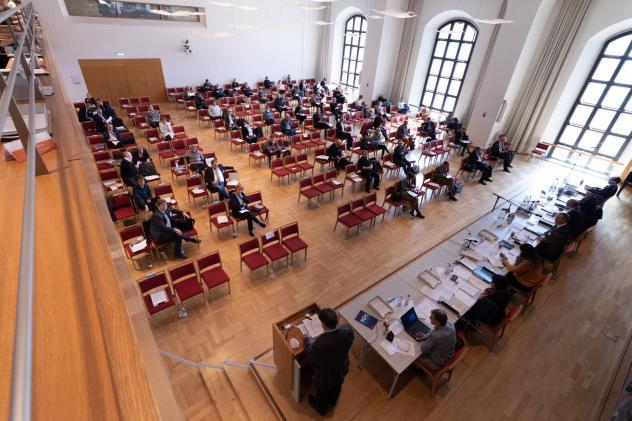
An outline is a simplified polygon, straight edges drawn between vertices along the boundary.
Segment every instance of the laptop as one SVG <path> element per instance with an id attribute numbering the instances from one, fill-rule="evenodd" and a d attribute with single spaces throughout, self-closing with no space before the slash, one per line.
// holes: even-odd
<path id="1" fill-rule="evenodd" d="M 401 321 L 405 331 L 414 339 L 420 342 L 426 333 L 430 332 L 430 328 L 418 319 L 418 317 L 413 306 L 408 311 L 401 316 Z"/>
<path id="2" fill-rule="evenodd" d="M 484 266 L 480 266 L 474 270 L 473 274 L 484 282 L 488 284 L 491 284 L 493 275 L 495 275 L 495 273 Z"/>

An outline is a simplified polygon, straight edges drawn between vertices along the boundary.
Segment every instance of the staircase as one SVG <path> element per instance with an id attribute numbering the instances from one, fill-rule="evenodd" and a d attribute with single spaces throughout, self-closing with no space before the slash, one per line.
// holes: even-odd
<path id="1" fill-rule="evenodd" d="M 220 419 L 226 421 L 275 421 L 283 419 L 275 410 L 257 381 L 253 373 L 253 368 L 250 364 L 246 365 L 226 361 L 222 367 L 199 366 L 200 372 Z"/>

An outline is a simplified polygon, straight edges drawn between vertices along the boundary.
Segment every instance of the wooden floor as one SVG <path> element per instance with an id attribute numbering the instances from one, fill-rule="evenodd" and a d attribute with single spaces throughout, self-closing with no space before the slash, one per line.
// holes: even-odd
<path id="1" fill-rule="evenodd" d="M 335 203 L 325 202 L 318 208 L 297 203 L 298 183 L 278 186 L 276 179 L 271 183 L 269 169 L 248 165 L 248 154 L 230 150 L 228 142 L 215 139 L 210 129 L 199 129 L 197 121 L 167 107 L 178 123 L 184 122 L 188 135 L 198 137 L 205 151 L 215 151 L 223 164 L 236 166 L 247 192 L 261 190 L 265 204 L 271 209 L 270 228 L 299 220 L 301 235 L 310 246 L 306 263 L 298 255 L 290 269 L 278 262 L 271 277 L 266 279 L 264 270 L 256 272 L 251 281 L 247 269 L 240 273 L 237 242 L 247 238 L 245 223 L 237 240 L 225 233 L 219 241 L 215 232 L 210 233 L 206 209 L 187 205 L 186 190 L 182 185 L 175 190 L 180 207 L 191 209 L 203 244 L 199 247 L 185 244 L 185 252 L 191 259 L 213 250 L 220 250 L 224 266 L 231 278 L 231 294 L 221 287 L 212 292 L 209 304 L 189 303 L 189 318 L 176 320 L 170 315 L 157 316 L 153 321 L 154 337 L 161 348 L 190 360 L 221 364 L 225 359 L 243 363 L 271 348 L 271 324 L 314 300 L 321 306 L 337 306 L 491 209 L 494 192 L 510 196 L 523 190 L 532 182 L 546 183 L 553 174 L 564 175 L 566 170 L 549 163 L 517 158 L 512 174 L 496 172 L 489 186 L 468 182 L 457 204 L 442 198 L 423 205 L 425 220 L 411 220 L 408 216 L 388 217 L 373 229 L 346 237 L 343 229 L 333 232 L 336 212 Z M 433 400 L 421 376 L 411 375 L 408 384 L 390 401 L 386 400 L 387 388 L 378 380 L 382 387 L 354 418 L 359 419 L 394 419 L 399 416 L 415 419 L 584 420 L 592 418 L 611 379 L 617 361 L 630 334 L 632 284 L 625 274 L 631 232 L 630 195 L 627 191 L 607 204 L 605 217 L 592 237 L 584 243 L 580 254 L 562 262 L 558 275 L 538 296 L 535 306 L 508 331 L 509 341 L 501 341 L 496 351 L 490 354 L 484 346 L 475 346 L 455 374 L 449 387 L 441 389 Z M 165 358 L 178 400 L 188 420 L 214 419 L 216 415 L 202 378 L 196 370 Z M 145 272 L 163 270 L 180 262 L 155 262 L 151 269 L 135 272 L 140 278 Z M 169 171 L 162 168 L 163 180 L 170 179 Z M 353 197 L 347 189 L 344 200 Z M 382 378 L 378 367 L 374 378 Z M 395 181 L 385 180 L 383 186 Z M 378 196 L 383 198 L 383 187 Z M 334 202 L 340 202 L 339 193 Z"/>

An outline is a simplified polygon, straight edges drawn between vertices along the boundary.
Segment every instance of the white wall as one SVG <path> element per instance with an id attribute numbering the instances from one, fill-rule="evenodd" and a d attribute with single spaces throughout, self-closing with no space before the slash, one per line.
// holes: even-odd
<path id="1" fill-rule="evenodd" d="M 318 40 L 320 27 L 310 22 L 321 19 L 321 12 L 302 10 L 283 0 L 250 1 L 238 0 L 231 1 L 244 5 L 259 6 L 260 10 L 248 11 L 230 7 L 218 7 L 199 0 L 158 0 L 153 3 L 196 5 L 206 8 L 205 23 L 156 22 L 124 19 L 68 17 L 62 0 L 33 0 L 37 9 L 63 81 L 72 100 L 81 100 L 85 95 L 86 90 L 77 59 L 114 59 L 116 53 L 123 52 L 126 58 L 161 58 L 166 86 L 200 85 L 207 77 L 213 82 L 228 83 L 234 76 L 240 81 L 247 81 L 252 84 L 267 75 L 272 79 L 278 79 L 289 73 L 295 78 L 310 78 L 315 76 Z M 185 39 L 189 39 L 194 53 L 188 54 L 184 53 L 181 42 Z M 208 38 L 208 34 L 217 32 L 233 33 L 234 36 L 223 38 Z M 234 29 L 231 25 L 253 25 L 254 29 Z"/>

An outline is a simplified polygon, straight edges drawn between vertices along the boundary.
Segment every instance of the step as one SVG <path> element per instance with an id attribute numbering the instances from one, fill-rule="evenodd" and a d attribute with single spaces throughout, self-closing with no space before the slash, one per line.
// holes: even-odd
<path id="1" fill-rule="evenodd" d="M 240 401 L 235 394 L 226 374 L 224 369 L 209 368 L 201 366 L 200 369 L 201 374 L 221 420 L 228 421 L 248 421 L 248 416 Z"/>
<path id="2" fill-rule="evenodd" d="M 224 366 L 226 375 L 233 388 L 251 421 L 276 421 L 281 419 L 274 410 L 253 374 L 249 366 L 238 367 L 225 364 Z"/>

